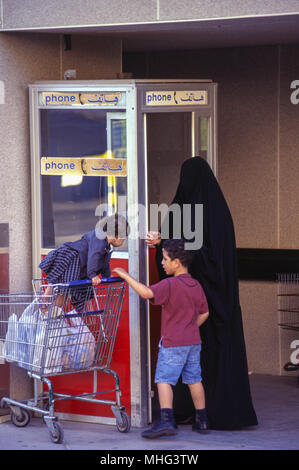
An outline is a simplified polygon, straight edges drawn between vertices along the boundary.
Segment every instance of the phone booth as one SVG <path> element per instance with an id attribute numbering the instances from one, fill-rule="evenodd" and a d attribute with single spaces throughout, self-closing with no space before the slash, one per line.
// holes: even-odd
<path id="1" fill-rule="evenodd" d="M 151 226 L 149 208 L 151 204 L 171 204 L 178 183 L 181 165 L 185 159 L 197 155 L 206 158 L 215 173 L 217 160 L 216 129 L 217 84 L 206 80 L 101 80 L 87 81 L 38 82 L 30 86 L 32 217 L 33 278 L 40 278 L 39 262 L 48 252 L 67 241 L 77 240 L 85 233 L 94 229 L 100 217 L 116 211 L 126 215 L 131 226 L 131 233 L 124 245 L 114 250 L 111 259 L 111 268 L 123 267 L 134 277 L 147 284 L 158 281 L 153 249 L 147 248 L 144 239 Z M 151 401 L 154 391 L 153 377 L 159 333 L 160 311 L 141 299 L 132 289 L 127 289 L 115 345 L 111 366 L 119 375 L 123 403 L 131 417 L 132 426 L 142 426 L 151 421 Z M 56 410 L 60 418 L 112 424 L 116 421 L 109 407 L 71 400 L 57 401 Z M 63 389 L 72 395 L 92 387 L 91 373 L 84 373 L 57 376 L 53 380 L 55 390 Z M 99 389 L 109 390 L 109 376 L 99 377 Z"/>

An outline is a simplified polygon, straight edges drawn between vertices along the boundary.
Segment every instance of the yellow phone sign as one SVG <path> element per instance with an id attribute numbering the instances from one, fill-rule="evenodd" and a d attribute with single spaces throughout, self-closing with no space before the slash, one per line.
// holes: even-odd
<path id="1" fill-rule="evenodd" d="M 40 94 L 41 104 L 47 106 L 70 106 L 74 105 L 103 106 L 117 106 L 120 102 L 122 98 L 122 92 L 99 92 L 95 93 L 81 92 L 43 92 Z"/>
<path id="2" fill-rule="evenodd" d="M 111 176 L 120 177 L 127 176 L 127 160 L 120 158 L 98 158 L 94 157 L 82 158 L 71 158 L 41 157 L 41 175 L 65 175 L 98 176 Z"/>

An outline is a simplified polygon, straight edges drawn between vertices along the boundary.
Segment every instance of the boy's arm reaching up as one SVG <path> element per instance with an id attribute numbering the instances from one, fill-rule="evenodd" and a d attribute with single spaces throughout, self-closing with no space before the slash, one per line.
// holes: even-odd
<path id="1" fill-rule="evenodd" d="M 143 298 L 146 299 L 150 299 L 154 297 L 152 290 L 145 285 L 141 283 L 135 279 L 128 273 L 122 268 L 116 268 L 112 270 L 114 271 L 113 272 L 117 273 L 119 277 L 123 278 L 137 293 L 139 295 Z"/>

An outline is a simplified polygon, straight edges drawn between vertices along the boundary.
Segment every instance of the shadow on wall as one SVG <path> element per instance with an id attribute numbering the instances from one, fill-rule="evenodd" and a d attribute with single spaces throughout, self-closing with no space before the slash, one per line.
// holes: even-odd
<path id="1" fill-rule="evenodd" d="M 237 250 L 238 264 L 238 272 L 240 281 L 241 280 L 272 281 L 278 281 L 278 273 L 298 273 L 299 269 L 299 250 L 277 249 L 251 249 L 239 248 Z"/>

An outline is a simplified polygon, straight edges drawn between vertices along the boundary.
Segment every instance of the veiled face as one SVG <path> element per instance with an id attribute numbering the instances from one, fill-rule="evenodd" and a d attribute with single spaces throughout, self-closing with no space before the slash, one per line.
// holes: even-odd
<path id="1" fill-rule="evenodd" d="M 191 202 L 194 196 L 200 185 L 204 184 L 204 180 L 208 165 L 206 161 L 200 157 L 192 157 L 184 162 L 181 168 L 180 179 L 179 184 L 175 198 L 179 204 L 187 204 Z"/>

